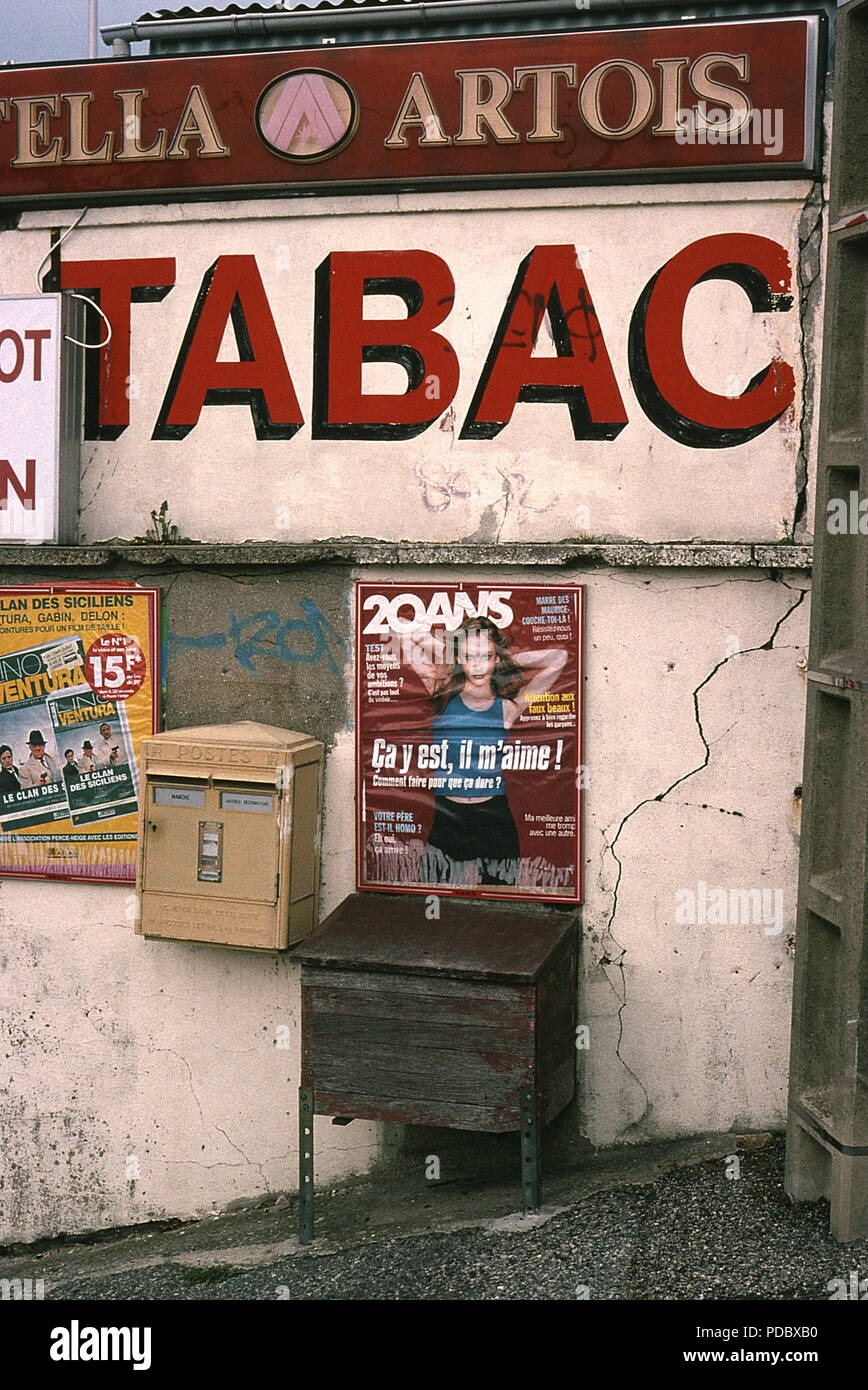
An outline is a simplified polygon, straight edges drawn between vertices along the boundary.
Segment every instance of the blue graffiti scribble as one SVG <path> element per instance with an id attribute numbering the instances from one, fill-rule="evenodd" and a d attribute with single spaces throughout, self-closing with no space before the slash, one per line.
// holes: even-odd
<path id="1" fill-rule="evenodd" d="M 179 649 L 216 649 L 233 647 L 235 658 L 244 669 L 260 674 L 254 658 L 266 656 L 283 662 L 312 664 L 325 659 L 336 674 L 341 671 L 330 644 L 334 644 L 342 656 L 346 651 L 346 642 L 327 620 L 312 599 L 302 599 L 298 605 L 304 617 L 284 619 L 274 610 L 263 610 L 243 618 L 234 612 L 229 613 L 228 632 L 214 632 L 199 637 L 169 633 L 169 656 Z M 299 650 L 287 639 L 295 633 L 305 633 L 310 642 L 310 650 Z"/>
<path id="2" fill-rule="evenodd" d="M 168 636 L 169 647 L 176 645 L 188 648 L 224 648 L 227 644 L 227 636 L 222 633 L 214 633 L 201 637 L 184 636 L 170 632 Z"/>

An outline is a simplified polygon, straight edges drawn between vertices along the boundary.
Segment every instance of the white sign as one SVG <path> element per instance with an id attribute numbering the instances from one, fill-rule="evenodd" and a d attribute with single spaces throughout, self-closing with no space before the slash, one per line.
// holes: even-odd
<path id="1" fill-rule="evenodd" d="M 78 441 L 67 412 L 62 346 L 64 312 L 60 294 L 40 294 L 29 296 L 0 296 L 0 543 L 21 542 L 36 544 L 74 538 L 65 532 L 66 493 L 77 494 Z M 77 401 L 72 401 L 73 415 L 77 420 Z"/>
<path id="2" fill-rule="evenodd" d="M 230 809 L 240 811 L 272 813 L 274 798 L 269 795 L 246 794 L 223 792 L 221 796 L 221 809 Z"/>
<path id="3" fill-rule="evenodd" d="M 205 804 L 205 794 L 204 789 L 185 787 L 165 787 L 157 786 L 154 790 L 154 800 L 157 805 L 181 805 L 199 808 L 203 808 Z"/>

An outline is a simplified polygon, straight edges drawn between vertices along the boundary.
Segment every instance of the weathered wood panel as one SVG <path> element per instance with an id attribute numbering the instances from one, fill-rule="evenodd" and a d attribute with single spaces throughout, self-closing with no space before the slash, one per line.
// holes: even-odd
<path id="1" fill-rule="evenodd" d="M 549 912 L 530 914 L 531 927 L 524 942 L 503 942 L 502 931 L 527 928 L 526 909 L 479 908 L 480 904 L 449 901 L 449 921 L 427 922 L 406 900 L 354 894 L 298 952 L 303 962 L 302 1083 L 313 1088 L 316 1113 L 495 1131 L 521 1128 L 520 1094 L 534 1090 L 543 1122 L 558 1112 L 573 1094 L 575 1081 L 576 944 L 575 918 Z"/>
<path id="2" fill-rule="evenodd" d="M 575 1045 L 577 1010 L 577 937 L 573 932 L 557 950 L 541 974 L 536 987 L 536 1014 L 537 1024 L 536 1047 L 537 1083 L 540 1099 L 541 1123 L 546 1124 L 571 1100 L 575 1092 L 577 1055 Z"/>
<path id="3" fill-rule="evenodd" d="M 575 914 L 528 904 L 482 902 L 441 898 L 439 919 L 431 921 L 424 916 L 424 898 L 407 894 L 353 893 L 296 949 L 295 956 L 305 964 L 374 970 L 392 974 L 436 973 L 440 978 L 490 980 L 531 984 L 563 937 L 575 928 Z"/>
<path id="4" fill-rule="evenodd" d="M 314 1105 L 317 1114 L 346 1116 L 424 1126 L 447 1127 L 488 1132 L 501 1132 L 518 1130 L 522 1122 L 518 1105 L 495 1107 L 453 1102 L 440 1104 L 426 1101 L 409 1102 L 386 1095 L 370 1096 L 355 1091 L 347 1092 L 321 1090 L 314 1087 Z"/>

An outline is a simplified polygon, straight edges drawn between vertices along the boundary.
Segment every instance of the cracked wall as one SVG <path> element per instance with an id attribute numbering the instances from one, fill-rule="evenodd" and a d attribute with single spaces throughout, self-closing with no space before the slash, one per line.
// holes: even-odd
<path id="1" fill-rule="evenodd" d="M 798 834 L 792 793 L 800 781 L 808 602 L 804 575 L 756 571 L 564 569 L 559 577 L 588 585 L 585 836 L 587 884 L 579 1019 L 592 1030 L 580 1101 L 559 1124 L 557 1145 L 574 1152 L 585 1136 L 597 1144 L 717 1130 L 775 1127 L 783 1122 L 792 963 L 787 948 L 795 910 Z M 2 881 L 0 885 L 0 1019 L 0 1122 L 6 1141 L 0 1188 L 0 1242 L 175 1216 L 200 1215 L 261 1193 L 295 1189 L 297 1152 L 295 1093 L 298 1077 L 298 968 L 290 958 L 142 940 L 133 934 L 130 896 L 121 888 Z M 244 717 L 307 725 L 296 713 L 320 711 L 316 731 L 328 743 L 322 912 L 330 912 L 353 887 L 353 733 L 349 723 L 351 570 L 337 567 L 236 578 L 200 572 L 162 575 L 171 620 L 170 725 Z M 782 891 L 784 928 L 772 935 L 759 924 L 678 923 L 678 894 L 699 885 Z M 396 1159 L 393 1128 L 358 1122 L 344 1130 L 322 1122 L 318 1135 L 318 1180 L 327 1183 Z M 306 659 L 317 651 L 316 630 L 297 628 L 310 598 L 329 624 L 328 648 L 314 660 L 287 661 L 290 648 Z M 354 572 L 409 582 L 458 576 L 454 569 L 400 566 Z M 492 569 L 497 584 L 552 579 L 543 569 Z M 244 619 L 276 611 L 291 636 Z M 437 1151 L 448 1161 L 450 1137 L 437 1133 Z M 239 619 L 232 643 L 215 641 L 230 632 L 229 611 Z"/>
<path id="2" fill-rule="evenodd" d="M 645 672 L 647 704 L 606 702 L 623 739 L 611 783 L 601 792 L 612 808 L 596 819 L 590 855 L 598 868 L 585 912 L 585 930 L 595 946 L 587 978 L 586 1013 L 602 1045 L 589 1053 L 589 1132 L 598 1142 L 734 1128 L 779 1127 L 784 1121 L 791 968 L 786 945 L 795 923 L 798 846 L 797 791 L 800 781 L 808 623 L 805 580 L 794 575 L 750 581 L 734 575 L 721 581 L 673 582 L 665 576 L 642 582 L 654 651 L 638 636 L 628 659 L 635 673 Z M 752 909 L 740 920 L 679 922 L 685 892 L 701 896 L 714 890 L 781 893 L 781 918 Z M 613 614 L 596 614 L 608 665 L 628 658 L 611 650 L 623 629 Z M 705 613 L 701 630 L 685 618 L 692 604 Z M 618 579 L 606 599 L 617 604 Z M 660 637 L 671 653 L 661 662 Z M 621 1069 L 605 1064 L 615 1054 Z M 605 723 L 605 710 L 589 721 Z"/>
<path id="3" fill-rule="evenodd" d="M 350 198 L 95 210 L 65 244 L 69 259 L 175 255 L 179 282 L 163 303 L 133 306 L 131 426 L 119 439 L 85 446 L 81 490 L 81 539 L 141 535 L 163 496 L 183 535 L 237 546 L 232 564 L 175 564 L 168 553 L 115 573 L 156 578 L 170 608 L 169 727 L 248 718 L 311 731 L 327 743 L 322 911 L 329 912 L 354 887 L 351 578 L 459 579 L 484 562 L 491 582 L 588 583 L 584 952 L 579 1019 L 591 1027 L 580 1098 L 557 1125 L 565 1147 L 783 1124 L 795 906 L 808 600 L 796 546 L 791 571 L 772 543 L 804 540 L 811 510 L 825 215 L 822 191 L 806 181 Z M 0 1124 L 6 1145 L 0 1176 L 0 1242 L 209 1212 L 241 1199 L 295 1187 L 299 984 L 293 960 L 135 938 L 125 889 L 0 881 Z M 245 406 L 209 408 L 185 441 L 154 441 L 150 435 L 202 275 L 218 254 L 255 253 L 301 401 L 310 403 L 314 269 L 329 251 L 416 246 L 437 251 L 455 271 L 458 298 L 448 326 L 463 367 L 456 405 L 415 441 L 314 442 L 307 427 L 289 442 L 256 441 Z M 747 231 L 782 243 L 796 268 L 797 302 L 791 314 L 752 316 L 735 285 L 697 286 L 685 325 L 685 352 L 709 390 L 736 390 L 779 351 L 797 371 L 795 408 L 746 447 L 695 451 L 664 437 L 643 414 L 629 382 L 626 336 L 637 295 L 670 254 L 717 231 Z M 521 405 L 512 424 L 492 441 L 460 441 L 460 427 L 518 264 L 534 244 L 573 243 L 590 284 L 630 422 L 617 441 L 574 441 L 562 405 Z M 317 1135 L 318 1180 L 326 1184 L 393 1158 L 391 1128 L 358 1122 L 345 1129 L 323 1124 Z M 701 898 L 700 886 L 782 894 L 783 923 L 682 921 L 683 894 Z M 0 291 L 27 292 L 58 215 L 26 213 L 18 229 L 0 227 Z M 245 563 L 246 540 L 292 543 L 362 535 L 399 543 L 389 567 L 374 553 L 357 567 L 340 540 L 284 571 Z M 413 557 L 413 541 L 465 547 L 466 569 Z M 708 541 L 694 568 L 676 570 L 660 542 Z M 627 543 L 577 567 L 569 538 Z M 519 545 L 550 546 L 549 564 L 535 569 Z M 16 567 L 5 583 L 50 576 Z"/>

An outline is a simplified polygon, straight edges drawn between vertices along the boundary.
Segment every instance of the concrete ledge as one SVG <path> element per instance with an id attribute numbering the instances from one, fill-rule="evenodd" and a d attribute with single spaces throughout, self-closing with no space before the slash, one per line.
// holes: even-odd
<path id="1" fill-rule="evenodd" d="M 526 566 L 586 568 L 681 568 L 811 570 L 813 546 L 781 543 L 572 541 L 490 544 L 467 542 L 394 542 L 356 536 L 310 542 L 246 542 L 239 544 L 184 543 L 167 545 L 134 543 L 118 539 L 81 546 L 0 545 L 0 568 L 54 569 L 107 567 L 118 561 L 149 567 L 191 567 L 236 565 L 293 567 L 327 563 L 355 565 Z"/>

